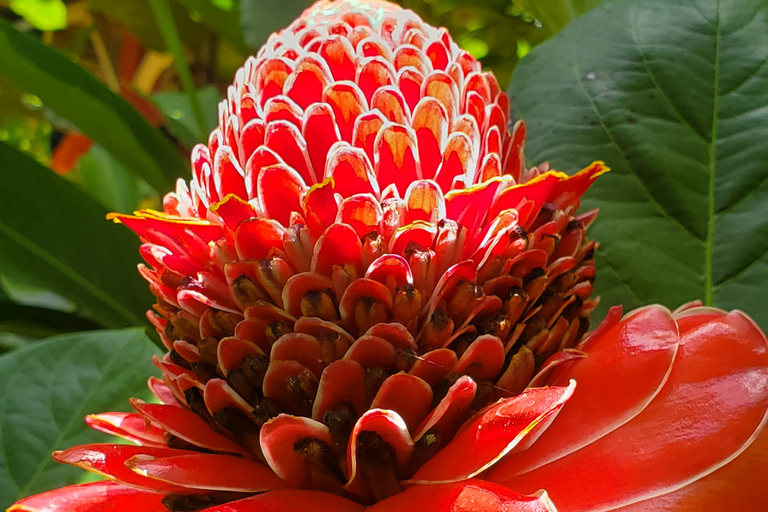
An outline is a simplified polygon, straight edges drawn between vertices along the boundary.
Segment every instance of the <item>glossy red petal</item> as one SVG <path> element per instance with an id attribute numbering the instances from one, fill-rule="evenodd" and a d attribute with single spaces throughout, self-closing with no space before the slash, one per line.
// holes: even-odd
<path id="1" fill-rule="evenodd" d="M 244 453 L 244 449 L 237 443 L 225 436 L 215 431 L 198 415 L 186 409 L 177 406 L 145 403 L 136 399 L 132 399 L 131 404 L 141 415 L 182 439 L 199 447 L 211 450 L 228 453 Z"/>
<path id="2" fill-rule="evenodd" d="M 355 502 L 327 492 L 304 490 L 278 490 L 206 509 L 201 512 L 283 512 L 287 511 L 320 512 L 332 511 L 337 512 L 362 512 L 363 506 Z"/>
<path id="3" fill-rule="evenodd" d="M 503 486 L 477 479 L 472 479 L 460 482 L 436 485 L 417 485 L 365 509 L 368 512 L 398 512 L 408 510 L 417 510 L 421 512 L 556 512 L 556 509 L 545 493 L 538 493 L 532 496 L 525 496 Z"/>
<path id="4" fill-rule="evenodd" d="M 545 384 L 552 386 L 564 386 L 571 378 L 577 382 L 577 389 L 552 426 L 526 451 L 509 456 L 494 469 L 498 479 L 507 471 L 510 476 L 525 473 L 575 451 L 606 435 L 641 413 L 659 393 L 669 377 L 678 349 L 679 337 L 676 323 L 667 309 L 659 306 L 650 306 L 636 311 L 585 346 L 586 358 L 578 357 L 554 369 Z"/>
<path id="5" fill-rule="evenodd" d="M 155 480 L 137 474 L 130 470 L 125 464 L 127 460 L 137 455 L 147 455 L 159 457 L 194 454 L 196 452 L 166 448 L 157 448 L 145 446 L 139 446 L 108 444 L 87 444 L 73 447 L 53 454 L 54 460 L 61 463 L 74 465 L 132 487 L 164 493 L 190 492 L 185 487 Z"/>
<path id="6" fill-rule="evenodd" d="M 711 473 L 729 462 L 749 446 L 768 419 L 768 344 L 764 335 L 743 313 L 733 312 L 714 318 L 709 314 L 703 315 L 705 321 L 681 330 L 680 347 L 668 381 L 654 401 L 630 422 L 578 451 L 531 472 L 511 479 L 491 473 L 491 479 L 523 491 L 544 486 L 562 508 L 573 511 L 615 508 L 674 491 Z M 569 479 L 562 479 L 562 471 L 568 471 Z"/>
<path id="7" fill-rule="evenodd" d="M 400 193 L 404 194 L 410 184 L 414 181 L 422 177 L 420 168 L 417 142 L 415 133 L 410 127 L 392 123 L 385 123 L 379 131 L 374 142 L 374 152 L 375 172 L 381 190 L 394 183 Z"/>
<path id="8" fill-rule="evenodd" d="M 756 484 L 765 476 L 768 469 L 768 429 L 764 428 L 761 434 L 749 448 L 730 463 L 710 474 L 676 491 L 614 510 L 618 512 L 681 512 L 696 511 L 719 512 L 762 510 L 768 507 L 768 486 Z"/>
<path id="9" fill-rule="evenodd" d="M 297 443 L 301 440 L 311 439 L 324 444 L 330 448 L 333 444 L 329 430 L 324 424 L 309 418 L 281 414 L 266 423 L 261 429 L 260 436 L 260 444 L 267 462 L 278 476 L 296 487 L 306 487 L 310 485 L 311 471 L 309 463 L 296 447 Z"/>
<path id="10" fill-rule="evenodd" d="M 300 196 L 307 187 L 303 179 L 292 168 L 279 164 L 262 169 L 258 177 L 257 188 L 259 202 L 267 216 L 279 222 L 284 226 L 288 226 L 292 212 L 301 211 Z"/>
<path id="11" fill-rule="evenodd" d="M 252 492 L 261 492 L 288 487 L 288 483 L 276 476 L 269 467 L 252 460 L 226 455 L 201 453 L 168 457 L 156 457 L 145 455 L 138 455 L 126 461 L 126 466 L 143 476 L 183 487 L 211 491 Z"/>
<path id="12" fill-rule="evenodd" d="M 410 481 L 414 483 L 445 483 L 474 477 L 486 470 L 519 445 L 531 433 L 546 427 L 547 423 L 552 421 L 563 406 L 573 393 L 576 383 L 572 381 L 568 387 L 554 387 L 530 389 L 518 396 L 502 400 L 477 414 L 475 418 L 462 428 L 449 444 L 443 448 L 420 468 Z"/>
<path id="13" fill-rule="evenodd" d="M 23 499 L 9 508 L 7 512 L 164 512 L 168 511 L 162 503 L 163 495 L 157 493 L 144 491 L 107 481 L 89 483 L 64 487 Z"/>
<path id="14" fill-rule="evenodd" d="M 148 422 L 140 415 L 136 413 L 105 413 L 90 415 L 86 416 L 85 421 L 91 427 L 102 432 L 112 435 L 121 437 L 143 446 L 165 447 L 167 443 L 165 436 L 165 431 Z"/>

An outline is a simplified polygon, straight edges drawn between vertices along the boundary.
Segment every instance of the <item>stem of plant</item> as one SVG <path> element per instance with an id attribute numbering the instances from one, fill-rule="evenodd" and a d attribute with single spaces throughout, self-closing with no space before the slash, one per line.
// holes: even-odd
<path id="1" fill-rule="evenodd" d="M 208 132 L 192 75 L 186 60 L 180 37 L 169 5 L 168 0 L 149 0 L 156 22 L 168 49 L 174 57 L 174 61 L 185 92 L 189 98 L 191 105 L 201 136 L 205 136 Z"/>

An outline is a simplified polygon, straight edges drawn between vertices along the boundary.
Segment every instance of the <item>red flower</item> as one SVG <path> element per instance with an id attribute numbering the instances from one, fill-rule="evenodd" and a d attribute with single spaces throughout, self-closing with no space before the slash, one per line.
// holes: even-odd
<path id="1" fill-rule="evenodd" d="M 508 101 L 494 79 L 443 30 L 427 26 L 415 15 L 385 2 L 319 2 L 286 30 L 276 35 L 240 70 L 220 109 L 220 127 L 192 155 L 193 180 L 166 197 L 164 211 L 113 216 L 141 235 L 147 267 L 140 268 L 157 300 L 151 318 L 169 351 L 156 362 L 164 377 L 149 382 L 161 405 L 132 401 L 136 413 L 108 413 L 87 417 L 90 426 L 137 443 L 78 446 L 55 454 L 55 459 L 108 476 L 113 481 L 69 487 L 23 500 L 10 510 L 98 512 L 108 510 L 183 511 L 330 510 L 371 512 L 420 508 L 426 511 L 555 510 L 543 488 L 563 510 L 607 510 L 664 494 L 676 500 L 683 485 L 718 486 L 720 467 L 743 451 L 762 429 L 768 404 L 768 350 L 764 336 L 745 316 L 698 309 L 672 315 L 659 306 L 637 311 L 619 324 L 617 311 L 583 344 L 592 302 L 595 245 L 584 234 L 596 211 L 575 216 L 582 193 L 606 167 L 597 162 L 571 178 L 543 167 L 524 169 L 522 123 L 507 133 Z"/>

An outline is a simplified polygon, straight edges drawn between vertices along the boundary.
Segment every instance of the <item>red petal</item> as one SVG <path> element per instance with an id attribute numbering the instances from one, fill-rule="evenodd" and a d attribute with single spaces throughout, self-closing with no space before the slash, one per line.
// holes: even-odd
<path id="1" fill-rule="evenodd" d="M 355 79 L 356 71 L 356 58 L 354 49 L 348 39 L 340 36 L 332 35 L 321 44 L 318 53 L 327 63 L 333 76 L 336 81 L 351 81 Z"/>
<path id="2" fill-rule="evenodd" d="M 313 185 L 317 180 L 314 172 L 308 158 L 306 141 L 295 124 L 283 120 L 279 120 L 270 123 L 267 127 L 265 135 L 265 145 L 271 149 L 289 166 L 299 174 L 306 185 Z"/>
<path id="3" fill-rule="evenodd" d="M 88 425 L 95 429 L 108 434 L 121 437 L 143 446 L 166 447 L 166 441 L 163 430 L 152 424 L 147 422 L 142 416 L 136 413 L 119 413 L 105 413 L 90 415 L 86 416 L 85 420 Z"/>
<path id="4" fill-rule="evenodd" d="M 329 447 L 334 446 L 328 427 L 321 423 L 309 418 L 280 414 L 263 425 L 260 434 L 260 444 L 267 462 L 279 477 L 297 487 L 307 487 L 310 483 L 310 469 L 306 459 L 296 450 L 295 445 L 298 441 L 305 439 L 313 439 L 325 444 Z"/>
<path id="5" fill-rule="evenodd" d="M 354 268 L 358 275 L 362 274 L 362 245 L 359 236 L 353 228 L 345 224 L 333 224 L 325 231 L 316 244 L 311 266 L 311 270 L 325 276 L 330 276 L 335 264 L 342 267 L 346 264 L 351 264 Z"/>
<path id="6" fill-rule="evenodd" d="M 288 483 L 278 477 L 266 466 L 252 460 L 226 455 L 201 453 L 197 454 L 165 457 L 138 455 L 126 461 L 126 466 L 141 475 L 164 482 L 189 488 L 211 491 L 253 492 L 262 492 L 287 487 Z"/>
<path id="7" fill-rule="evenodd" d="M 405 124 L 410 115 L 404 98 L 397 88 L 393 86 L 385 86 L 377 90 L 374 94 L 371 100 L 371 109 L 378 109 L 389 121 L 399 124 Z"/>
<path id="8" fill-rule="evenodd" d="M 332 177 L 334 181 L 334 191 L 346 198 L 359 193 L 369 193 L 379 197 L 379 187 L 370 161 L 364 150 L 351 146 L 347 143 L 343 142 L 334 145 L 329 152 L 325 169 L 324 178 Z"/>
<path id="9" fill-rule="evenodd" d="M 522 490 L 545 487 L 562 508 L 572 511 L 614 508 L 673 491 L 714 471 L 730 461 L 748 446 L 768 419 L 768 342 L 753 322 L 740 312 L 734 312 L 681 331 L 680 348 L 668 381 L 654 401 L 632 421 L 579 451 L 524 475 L 510 479 L 502 476 L 503 482 Z M 569 478 L 562 478 L 567 467 Z M 704 320 L 712 314 L 703 314 Z"/>
<path id="10" fill-rule="evenodd" d="M 576 391 L 554 423 L 528 450 L 508 457 L 496 467 L 495 472 L 499 479 L 504 473 L 509 478 L 535 469 L 586 446 L 631 420 L 651 403 L 667 381 L 678 349 L 678 329 L 669 311 L 659 306 L 650 306 L 635 312 L 585 346 L 587 356 L 557 367 L 547 381 L 547 385 L 564 386 L 573 378 L 578 384 Z"/>
<path id="11" fill-rule="evenodd" d="M 330 511 L 339 512 L 362 512 L 364 506 L 331 493 L 305 490 L 277 490 L 207 509 L 201 512 L 279 512 L 284 511 L 325 512 Z"/>
<path id="12" fill-rule="evenodd" d="M 166 507 L 162 504 L 163 494 L 139 490 L 108 481 L 100 481 L 91 483 L 68 486 L 26 498 L 11 506 L 7 512 L 137 512 L 167 512 Z"/>
<path id="13" fill-rule="evenodd" d="M 448 115 L 449 119 L 453 119 L 457 114 L 458 100 L 458 92 L 455 84 L 452 78 L 444 72 L 440 71 L 434 71 L 427 76 L 422 86 L 422 95 L 436 98 L 445 108 Z"/>
<path id="14" fill-rule="evenodd" d="M 442 149 L 446 144 L 448 128 L 448 118 L 445 108 L 439 101 L 430 97 L 423 97 L 413 109 L 411 125 L 415 131 L 418 143 L 419 155 L 423 177 L 430 179 L 434 178 L 442 158 Z"/>
<path id="15" fill-rule="evenodd" d="M 531 389 L 518 396 L 502 400 L 482 411 L 455 436 L 448 445 L 443 448 L 417 471 L 411 481 L 417 483 L 438 483 L 462 480 L 476 476 L 490 467 L 515 448 L 533 431 L 546 427 L 547 423 L 552 421 L 564 404 L 572 394 L 576 384 L 572 381 L 568 387 L 552 387 Z"/>
<path id="16" fill-rule="evenodd" d="M 410 432 L 415 432 L 415 428 L 422 422 L 431 409 L 433 394 L 431 387 L 423 380 L 415 376 L 401 373 L 388 377 L 382 384 L 370 407 L 372 409 L 387 409 L 396 412 L 406 424 Z"/>
<path id="17" fill-rule="evenodd" d="M 369 162 L 374 162 L 374 144 L 378 133 L 386 121 L 383 115 L 377 110 L 373 110 L 359 116 L 355 121 L 351 144 L 356 147 L 363 149 L 368 157 Z"/>
<path id="18" fill-rule="evenodd" d="M 445 217 L 445 203 L 443 194 L 437 184 L 431 180 L 419 180 L 412 183 L 405 192 L 405 201 L 407 208 L 408 218 L 407 222 L 423 221 L 435 224 Z"/>
<path id="19" fill-rule="evenodd" d="M 342 139 L 348 142 L 352 142 L 352 134 L 355 121 L 361 114 L 367 110 L 367 100 L 356 84 L 349 82 L 337 82 L 327 87 L 323 94 L 323 101 L 331 105 Z"/>
<path id="20" fill-rule="evenodd" d="M 357 490 L 362 476 L 358 471 L 358 438 L 362 432 L 370 431 L 377 434 L 394 450 L 397 466 L 401 471 L 405 468 L 410 460 L 414 447 L 413 441 L 403 420 L 398 414 L 392 411 L 373 409 L 366 412 L 356 423 L 350 436 L 347 451 L 347 465 L 349 476 L 347 487 Z"/>
<path id="21" fill-rule="evenodd" d="M 352 227 L 360 238 L 371 232 L 381 232 L 380 227 L 383 216 L 383 212 L 380 204 L 372 194 L 357 194 L 344 200 L 340 205 L 336 220 L 337 223 L 342 223 Z"/>
<path id="22" fill-rule="evenodd" d="M 159 457 L 193 454 L 196 452 L 166 448 L 109 444 L 87 444 L 73 447 L 63 451 L 54 452 L 53 457 L 56 462 L 74 465 L 117 481 L 130 486 L 162 493 L 189 492 L 185 487 L 169 484 L 138 475 L 125 466 L 125 462 L 132 457 L 138 455 L 147 455 Z"/>
<path id="23" fill-rule="evenodd" d="M 288 227 L 291 213 L 301 211 L 300 202 L 300 196 L 306 187 L 302 178 L 292 168 L 279 164 L 263 169 L 259 175 L 257 186 L 259 202 L 267 216 L 278 221 Z"/>
<path id="24" fill-rule="evenodd" d="M 283 226 L 278 222 L 274 220 L 266 218 L 253 218 L 241 223 L 235 232 L 235 247 L 239 258 L 243 260 L 250 259 L 257 260 L 267 258 L 272 250 L 281 248 L 284 230 Z"/>
<path id="25" fill-rule="evenodd" d="M 429 431 L 434 431 L 440 440 L 450 439 L 459 427 L 459 422 L 463 420 L 476 395 L 477 386 L 472 379 L 466 376 L 462 376 L 450 387 L 446 395 L 432 412 L 419 427 L 414 438 L 417 441 Z"/>
<path id="26" fill-rule="evenodd" d="M 133 398 L 130 403 L 142 416 L 159 425 L 174 435 L 197 446 L 218 452 L 235 453 L 244 453 L 243 448 L 232 440 L 216 432 L 197 414 L 177 406 L 145 403 Z"/>
<path id="27" fill-rule="evenodd" d="M 525 496 L 507 488 L 493 483 L 475 479 L 461 482 L 437 485 L 417 485 L 365 509 L 368 512 L 394 512 L 418 510 L 420 512 L 555 512 L 555 508 L 544 492 L 533 496 Z"/>
<path id="28" fill-rule="evenodd" d="M 304 56 L 296 62 L 296 69 L 290 76 L 285 85 L 286 95 L 298 104 L 301 108 L 306 109 L 312 104 L 321 101 L 324 88 L 332 81 L 328 68 L 324 61 L 310 54 Z"/>
<path id="29" fill-rule="evenodd" d="M 375 170 L 380 189 L 384 189 L 390 184 L 394 183 L 401 194 L 404 192 L 412 182 L 422 177 L 418 158 L 418 148 L 415 133 L 410 127 L 386 122 L 379 131 L 374 144 L 374 154 Z"/>
<path id="30" fill-rule="evenodd" d="M 395 71 L 389 61 L 379 56 L 364 60 L 364 64 L 357 69 L 357 78 L 356 82 L 365 95 L 369 102 L 370 102 L 374 94 L 379 88 L 390 85 L 394 82 Z"/>
<path id="31" fill-rule="evenodd" d="M 719 512 L 763 510 L 768 504 L 768 486 L 756 484 L 759 476 L 764 474 L 768 464 L 768 429 L 764 428 L 761 434 L 753 444 L 733 461 L 714 472 L 676 491 L 630 505 L 616 510 L 622 512 L 638 512 L 657 511 L 680 512 L 696 511 Z"/>
<path id="32" fill-rule="evenodd" d="M 335 119 L 334 112 L 328 104 L 322 103 L 317 103 L 310 106 L 305 112 L 302 134 L 306 142 L 308 155 L 317 179 L 325 175 L 326 163 L 330 148 L 337 142 L 342 139 Z"/>
<path id="33" fill-rule="evenodd" d="M 322 355 L 320 343 L 315 337 L 306 334 L 296 333 L 287 333 L 279 338 L 272 346 L 270 356 L 270 360 L 294 360 L 305 366 L 316 375 L 321 375 L 325 366 Z"/>
<path id="34" fill-rule="evenodd" d="M 334 362 L 327 366 L 322 374 L 313 406 L 312 418 L 318 421 L 322 420 L 325 413 L 333 410 L 345 403 L 349 403 L 358 415 L 362 415 L 367 409 L 368 403 L 366 395 L 365 378 L 365 372 L 361 365 L 353 360 L 343 359 Z"/>

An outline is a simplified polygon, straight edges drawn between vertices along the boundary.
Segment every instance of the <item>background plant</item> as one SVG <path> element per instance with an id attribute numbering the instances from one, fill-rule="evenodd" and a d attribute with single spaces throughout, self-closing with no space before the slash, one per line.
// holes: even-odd
<path id="1" fill-rule="evenodd" d="M 99 438 L 81 420 L 83 413 L 122 407 L 128 396 L 140 396 L 155 349 L 144 313 L 152 300 L 134 266 L 139 262 L 138 242 L 128 231 L 105 222 L 106 212 L 156 208 L 177 177 L 188 176 L 187 153 L 217 124 L 217 105 L 238 66 L 274 31 L 291 22 L 310 2 L 303 0 L 11 0 L 0 3 L 0 349 L 0 508 L 27 494 L 75 482 L 81 475 L 77 469 L 52 464 L 50 451 Z M 700 297 L 708 305 L 743 309 L 768 328 L 768 218 L 763 214 L 768 197 L 768 6 L 761 0 L 608 1 L 588 0 L 402 0 L 430 23 L 447 26 L 457 41 L 509 86 L 513 115 L 529 123 L 528 164 L 547 161 L 569 173 L 600 157 L 614 170 L 597 182 L 583 206 L 602 208 L 591 235 L 601 241 L 596 288 L 604 307 L 619 303 L 629 308 L 653 301 L 672 307 Z M 121 360 L 147 362 L 126 368 Z"/>

